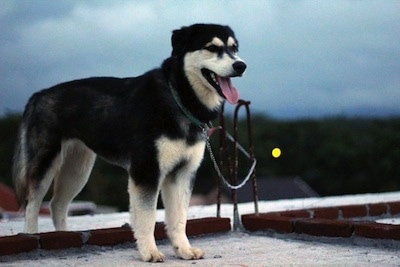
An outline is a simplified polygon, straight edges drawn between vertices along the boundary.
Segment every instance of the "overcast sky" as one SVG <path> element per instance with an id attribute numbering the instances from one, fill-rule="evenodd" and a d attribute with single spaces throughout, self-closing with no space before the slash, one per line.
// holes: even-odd
<path id="1" fill-rule="evenodd" d="M 95 1 L 1 0 L 0 15 L 0 115 L 12 111 L 22 111 L 30 95 L 36 91 L 64 81 L 93 76 L 136 76 L 159 65 L 171 52 L 170 39 L 171 31 L 182 26 L 202 22 L 229 24 L 235 32 L 240 44 L 240 56 L 246 61 L 248 68 L 244 77 L 232 80 L 244 99 L 251 100 L 253 112 L 263 113 L 278 118 L 317 117 L 335 115 L 400 115 L 400 0 L 354 1 L 286 1 L 282 0 L 270 1 L 219 1 L 211 0 L 193 1 L 109 0 Z"/>

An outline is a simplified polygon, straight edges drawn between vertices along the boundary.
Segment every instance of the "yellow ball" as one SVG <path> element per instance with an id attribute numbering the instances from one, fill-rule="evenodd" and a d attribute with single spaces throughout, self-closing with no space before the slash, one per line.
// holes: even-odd
<path id="1" fill-rule="evenodd" d="M 272 155 L 274 158 L 278 158 L 280 157 L 282 153 L 280 149 L 278 148 L 274 148 L 272 151 Z"/>

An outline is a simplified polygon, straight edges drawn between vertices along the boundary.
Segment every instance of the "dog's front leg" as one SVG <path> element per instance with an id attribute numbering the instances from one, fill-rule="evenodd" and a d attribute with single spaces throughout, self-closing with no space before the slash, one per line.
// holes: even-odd
<path id="1" fill-rule="evenodd" d="M 163 262 L 165 257 L 157 248 L 155 241 L 154 234 L 156 215 L 156 205 L 159 191 L 149 192 L 143 188 L 136 186 L 131 177 L 128 183 L 128 187 L 130 199 L 130 208 L 132 229 L 133 229 L 139 252 L 143 261 L 152 262 Z"/>
<path id="2" fill-rule="evenodd" d="M 162 186 L 162 196 L 165 209 L 165 218 L 168 235 L 172 243 L 175 254 L 179 257 L 186 260 L 195 259 L 200 259 L 204 257 L 204 252 L 200 249 L 191 246 L 186 235 L 187 210 L 191 194 L 191 179 L 192 173 L 189 176 L 180 174 L 175 177 L 168 177 L 164 182 Z"/>

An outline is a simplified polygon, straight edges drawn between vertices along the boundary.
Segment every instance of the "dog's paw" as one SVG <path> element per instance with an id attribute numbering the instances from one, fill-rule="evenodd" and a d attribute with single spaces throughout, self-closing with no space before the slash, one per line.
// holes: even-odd
<path id="1" fill-rule="evenodd" d="M 164 262 L 165 257 L 164 254 L 159 251 L 160 250 L 154 249 L 156 250 L 151 250 L 144 253 L 140 252 L 143 261 L 148 262 Z"/>
<path id="2" fill-rule="evenodd" d="M 188 260 L 200 259 L 204 258 L 204 253 L 201 249 L 193 247 L 174 247 L 175 254 L 179 257 L 183 259 Z"/>

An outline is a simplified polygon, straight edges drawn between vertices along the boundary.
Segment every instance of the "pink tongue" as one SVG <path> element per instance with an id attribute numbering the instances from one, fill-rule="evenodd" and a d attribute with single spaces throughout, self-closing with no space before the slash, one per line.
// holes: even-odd
<path id="1" fill-rule="evenodd" d="M 239 98 L 239 93 L 237 89 L 233 86 L 229 77 L 228 78 L 217 76 L 219 85 L 221 89 L 223 94 L 229 103 L 234 104 L 238 102 Z"/>

